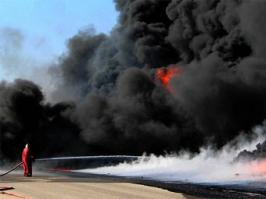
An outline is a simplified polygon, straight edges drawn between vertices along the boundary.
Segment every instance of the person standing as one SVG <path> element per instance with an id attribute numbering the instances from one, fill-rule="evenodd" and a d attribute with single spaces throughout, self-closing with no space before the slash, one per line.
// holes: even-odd
<path id="1" fill-rule="evenodd" d="M 31 154 L 29 144 L 26 144 L 24 150 L 23 148 L 22 156 L 22 160 L 23 166 L 24 176 L 29 177 L 33 176 L 32 175 L 32 160 L 33 158 Z"/>

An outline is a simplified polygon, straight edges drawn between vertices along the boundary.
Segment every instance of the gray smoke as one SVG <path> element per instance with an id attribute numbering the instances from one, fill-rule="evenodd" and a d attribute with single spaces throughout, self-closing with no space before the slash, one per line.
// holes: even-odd
<path id="1" fill-rule="evenodd" d="M 8 73 L 6 74 L 16 71 L 18 68 L 19 63 L 22 61 L 21 57 L 21 53 L 23 46 L 24 36 L 21 32 L 16 29 L 5 27 L 7 28 L 1 28 L 0 31 L 0 58 L 0 63 L 3 68 L 4 66 L 4 70 L 8 70 L 4 72 Z"/>

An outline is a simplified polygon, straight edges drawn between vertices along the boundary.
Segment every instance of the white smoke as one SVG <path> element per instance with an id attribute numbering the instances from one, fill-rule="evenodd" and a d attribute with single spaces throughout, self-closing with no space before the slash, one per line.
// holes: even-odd
<path id="1" fill-rule="evenodd" d="M 256 180 L 266 177 L 262 175 L 256 175 L 256 171 L 250 168 L 256 168 L 259 162 L 246 163 L 233 161 L 241 150 L 255 150 L 257 143 L 264 141 L 264 131 L 262 127 L 256 127 L 254 130 L 254 135 L 251 142 L 243 136 L 240 136 L 231 143 L 227 145 L 220 151 L 215 151 L 210 148 L 201 149 L 201 152 L 195 156 L 191 156 L 191 154 L 185 153 L 162 156 L 158 156 L 152 155 L 148 156 L 144 155 L 138 160 L 131 163 L 122 163 L 116 166 L 112 166 L 80 170 L 78 172 L 113 175 L 117 176 L 134 177 L 142 177 L 146 179 L 150 179 L 162 181 L 181 181 L 203 183 L 228 183 L 239 182 L 249 180 Z"/>

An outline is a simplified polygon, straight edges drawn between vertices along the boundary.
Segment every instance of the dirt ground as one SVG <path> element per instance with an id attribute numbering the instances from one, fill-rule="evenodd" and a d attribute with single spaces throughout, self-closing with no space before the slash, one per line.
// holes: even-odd
<path id="1" fill-rule="evenodd" d="M 25 199 L 91 199 L 123 199 L 121 198 L 132 199 L 197 199 L 196 197 L 188 196 L 178 193 L 171 192 L 163 189 L 147 186 L 125 182 L 120 182 L 106 179 L 98 178 L 77 178 L 62 176 L 56 176 L 42 175 L 36 176 L 29 178 L 18 175 L 8 175 L 0 178 L 0 188 L 7 187 L 12 187 L 15 189 L 3 191 L 0 191 L 0 198 L 7 199 L 16 199 L 20 198 Z"/>

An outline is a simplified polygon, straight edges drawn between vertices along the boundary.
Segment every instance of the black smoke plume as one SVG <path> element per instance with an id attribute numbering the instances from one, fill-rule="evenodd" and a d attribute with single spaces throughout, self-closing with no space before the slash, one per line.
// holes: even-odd
<path id="1" fill-rule="evenodd" d="M 34 102 L 26 103 L 25 110 L 34 110 L 27 112 L 28 118 L 34 117 L 34 124 L 30 125 L 28 120 L 22 117 L 22 121 L 17 117 L 12 117 L 11 128 L 16 127 L 15 132 L 22 137 L 29 135 L 34 143 L 38 143 L 38 134 L 45 134 L 46 143 L 61 136 L 60 143 L 61 147 L 48 144 L 46 154 L 55 154 L 64 151 L 64 145 L 70 139 L 80 143 L 82 147 L 73 144 L 73 151 L 92 154 L 122 154 L 161 153 L 173 151 L 188 150 L 196 153 L 200 147 L 210 143 L 216 148 L 220 148 L 241 133 L 249 135 L 253 126 L 262 123 L 266 116 L 266 25 L 264 19 L 266 11 L 266 2 L 258 0 L 142 0 L 116 0 L 115 4 L 119 15 L 118 23 L 110 35 L 96 34 L 91 31 L 81 31 L 68 41 L 68 51 L 59 59 L 59 63 L 51 69 L 55 72 L 59 82 L 57 91 L 53 95 L 55 101 L 73 101 L 73 103 L 60 103 L 56 105 L 48 105 L 44 103 L 41 92 L 35 87 L 32 98 Z M 173 78 L 170 82 L 173 91 L 169 92 L 155 78 L 156 69 L 163 66 L 167 67 L 171 65 L 178 65 L 182 70 L 182 75 Z M 11 115 L 24 115 L 23 110 L 11 109 Z M 10 90 L 9 86 L 2 86 L 2 90 Z M 8 131 L 1 130 L 2 136 Z M 11 106 L 3 105 L 3 110 Z M 23 99 L 17 102 L 23 104 Z M 16 82 L 13 87 L 18 87 Z"/>
<path id="2" fill-rule="evenodd" d="M 2 82 L 0 85 L 0 122 L 1 156 L 10 159 L 20 159 L 21 151 L 26 143 L 30 143 L 32 149 L 37 157 L 50 155 L 75 154 L 81 153 L 86 147 L 85 143 L 79 138 L 79 128 L 68 119 L 67 114 L 74 107 L 69 104 L 59 103 L 52 106 L 43 102 L 43 95 L 39 87 L 32 82 L 18 79 L 13 83 L 8 83 Z M 78 148 L 74 148 L 77 146 L 81 146 Z"/>

